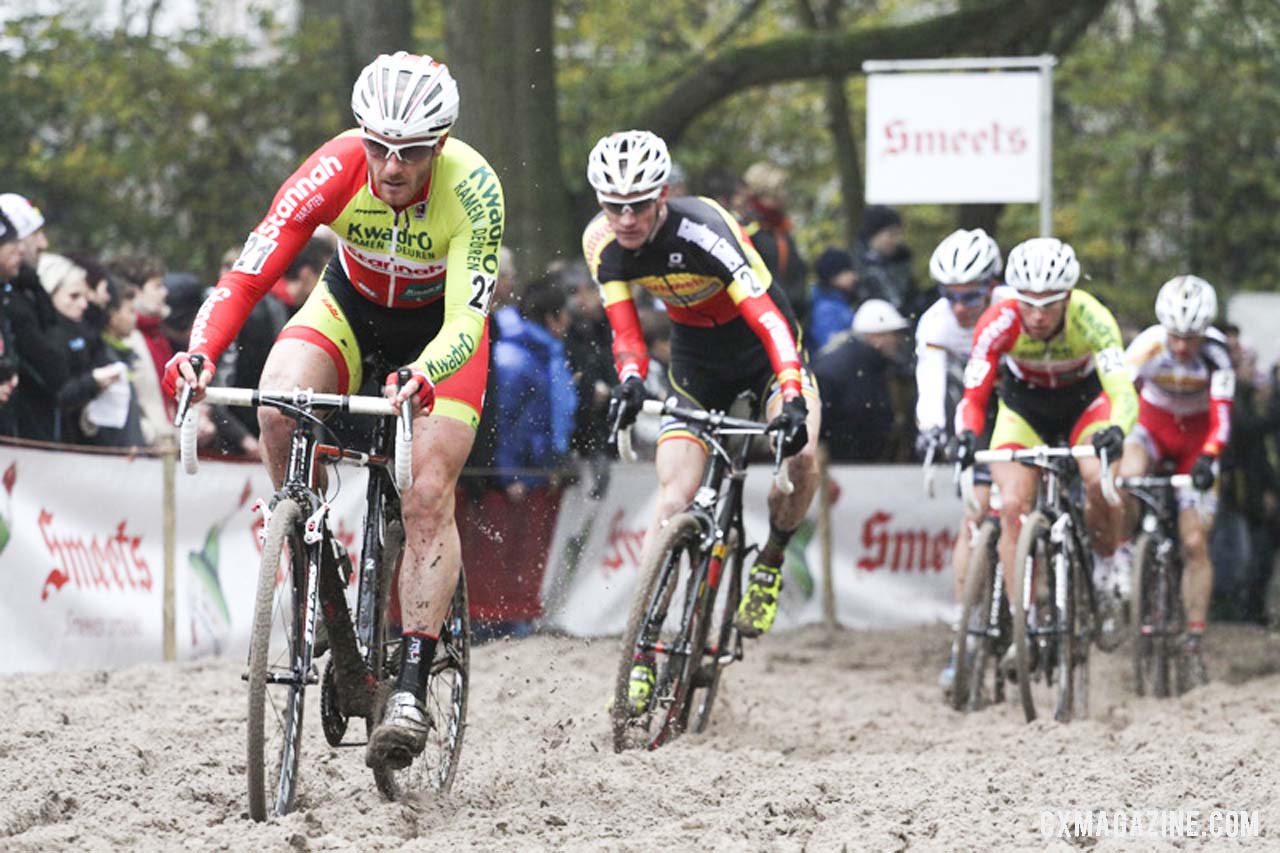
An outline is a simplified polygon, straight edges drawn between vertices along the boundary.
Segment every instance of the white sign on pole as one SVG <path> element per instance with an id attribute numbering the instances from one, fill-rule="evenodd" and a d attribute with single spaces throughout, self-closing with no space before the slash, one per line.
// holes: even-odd
<path id="1" fill-rule="evenodd" d="M 867 83 L 866 202 L 879 204 L 1034 202 L 1041 199 L 1042 98 L 1041 74 L 1037 72 L 869 74 Z"/>

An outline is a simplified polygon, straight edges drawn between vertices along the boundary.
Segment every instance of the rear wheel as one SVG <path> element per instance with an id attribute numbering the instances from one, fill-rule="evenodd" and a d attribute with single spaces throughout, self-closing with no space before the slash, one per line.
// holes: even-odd
<path id="1" fill-rule="evenodd" d="M 447 792 L 454 781 L 463 743 L 469 687 L 469 661 L 470 635 L 465 570 L 460 575 L 438 640 L 429 678 L 425 705 L 432 725 L 424 751 L 407 767 L 397 770 L 382 766 L 373 770 L 378 789 L 389 799 L 398 800 L 409 794 L 426 791 Z M 375 711 L 379 723 L 399 667 L 400 639 L 390 636 L 385 614 L 382 621 L 384 659 Z"/>
<path id="2" fill-rule="evenodd" d="M 1043 631 L 1057 622 L 1051 591 L 1052 583 L 1050 559 L 1049 522 L 1042 512 L 1034 511 L 1025 518 L 1018 540 L 1014 565 L 1014 587 L 1011 591 L 1012 631 L 1019 695 L 1027 723 L 1037 717 L 1037 696 L 1048 683 L 1046 671 L 1053 668 L 1042 658 L 1053 650 L 1052 635 Z M 1048 700 L 1041 694 L 1039 701 L 1044 705 Z"/>
<path id="3" fill-rule="evenodd" d="M 302 510 L 292 498 L 279 501 L 271 514 L 262 554 L 250 644 L 248 683 L 247 781 L 250 817 L 258 821 L 287 813 L 292 809 L 297 786 L 305 687 L 311 673 L 303 669 L 311 649 L 305 649 L 305 625 L 308 603 L 308 554 L 302 539 Z"/>
<path id="4" fill-rule="evenodd" d="M 955 674 L 949 698 L 954 711 L 977 710 L 984 704 L 983 681 L 990 661 L 996 653 L 997 638 L 990 636 L 991 620 L 996 572 L 999 566 L 996 546 L 999 536 L 999 524 L 993 519 L 988 519 L 980 526 L 972 544 L 966 573 L 960 621 L 954 642 Z"/>
<path id="5" fill-rule="evenodd" d="M 679 734 L 688 718 L 688 689 L 702 658 L 701 649 L 692 649 L 688 639 L 699 632 L 705 638 L 706 630 L 702 612 L 689 597 L 689 583 L 701 560 L 701 527 L 693 514 L 683 513 L 670 519 L 660 531 L 639 573 L 639 581 L 624 637 L 611 712 L 614 747 L 616 751 L 640 746 L 653 749 Z M 632 709 L 629 696 L 632 667 L 641 660 L 653 662 L 654 679 L 647 708 L 641 714 Z"/>

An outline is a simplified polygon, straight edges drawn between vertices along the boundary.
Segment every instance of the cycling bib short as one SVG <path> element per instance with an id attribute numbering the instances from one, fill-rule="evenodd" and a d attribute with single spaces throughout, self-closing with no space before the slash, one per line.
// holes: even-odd
<path id="1" fill-rule="evenodd" d="M 426 344 L 436 337 L 444 323 L 445 309 L 443 299 L 419 308 L 390 308 L 370 302 L 357 292 L 335 259 L 328 264 L 321 279 L 303 306 L 286 325 L 279 338 L 305 341 L 324 350 L 339 371 L 339 393 L 355 393 L 362 387 L 365 367 L 380 364 L 399 366 L 413 362 Z M 478 426 L 487 380 L 489 339 L 486 326 L 472 355 L 437 385 L 433 415 L 461 421 L 474 429 Z"/>

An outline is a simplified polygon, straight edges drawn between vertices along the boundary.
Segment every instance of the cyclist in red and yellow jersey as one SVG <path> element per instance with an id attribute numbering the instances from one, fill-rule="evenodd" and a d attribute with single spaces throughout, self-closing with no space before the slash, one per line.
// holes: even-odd
<path id="1" fill-rule="evenodd" d="M 1124 438 L 1138 418 L 1138 397 L 1125 362 L 1121 334 L 1113 315 L 1089 293 L 1073 289 L 1081 271 L 1072 246 L 1054 238 L 1035 238 L 1019 244 L 1009 253 L 1005 280 L 1017 296 L 991 305 L 979 319 L 965 375 L 965 393 L 956 415 L 962 464 L 969 464 L 985 424 L 987 402 L 999 379 L 997 414 L 990 441 L 991 449 L 1032 447 L 1047 444 L 1093 444 L 1114 465 L 1121 456 Z M 1023 517 L 1032 509 L 1038 486 L 1038 471 L 1017 462 L 1005 462 L 990 466 L 1002 500 L 999 552 L 1007 590 L 1013 590 L 1014 559 Z M 1101 493 L 1101 467 L 1098 459 L 1079 459 L 1079 469 L 1086 488 L 1085 517 L 1093 546 L 1106 561 L 1110 559 L 1120 538 L 1123 513 L 1110 511 Z"/>
<path id="2" fill-rule="evenodd" d="M 498 273 L 498 252 L 504 225 L 503 193 L 497 175 L 478 152 L 448 134 L 458 115 L 459 91 L 447 68 L 429 57 L 400 52 L 379 57 L 363 70 L 352 91 L 352 109 L 360 128 L 339 135 L 314 152 L 280 188 L 264 220 L 251 232 L 235 265 L 218 282 L 196 316 L 188 347 L 166 366 L 165 384 L 171 394 L 180 383 L 194 383 L 201 394 L 211 378 L 214 362 L 235 337 L 253 306 L 274 284 L 320 223 L 330 225 L 341 243 L 310 297 L 281 333 L 265 363 L 262 388 L 305 387 L 320 392 L 354 393 L 361 387 L 365 366 L 407 366 L 413 378 L 400 388 L 391 370 L 383 392 L 396 403 L 411 402 L 417 416 L 412 488 L 401 497 L 407 541 L 399 586 L 405 646 L 401 670 L 383 720 L 370 737 L 367 762 L 402 768 L 424 747 L 429 725 L 423 700 L 436 642 L 461 566 L 460 542 L 454 519 L 454 485 L 472 446 L 485 386 L 488 360 L 487 316 Z M 278 487 L 286 469 L 292 421 L 269 407 L 259 413 L 264 459 Z M 207 366 L 197 379 L 189 359 L 199 353 Z"/>
<path id="3" fill-rule="evenodd" d="M 644 381 L 649 361 L 630 287 L 639 285 L 663 301 L 673 324 L 670 378 L 675 395 L 690 408 L 726 411 L 741 391 L 754 391 L 777 429 L 795 491 L 787 495 L 775 489 L 769 494 L 770 535 L 754 566 L 735 621 L 744 636 L 757 636 L 770 629 L 776 615 L 784 548 L 806 512 L 817 485 L 814 452 L 822 415 L 818 392 L 798 343 L 798 329 L 789 304 L 736 219 L 712 200 L 699 197 L 668 198 L 669 155 L 664 141 L 650 132 L 632 130 L 603 137 L 592 150 L 587 173 L 602 210 L 583 232 L 583 250 L 589 269 L 601 287 L 613 336 L 613 355 L 621 384 L 615 389 L 612 413 L 622 427 L 633 421 L 645 398 Z M 645 542 L 651 542 L 661 523 L 687 507 L 699 486 L 708 449 L 674 419 L 662 425 L 656 460 L 659 484 L 658 511 Z M 653 660 L 637 660 L 631 673 L 631 711 L 642 714 L 652 700 Z"/>

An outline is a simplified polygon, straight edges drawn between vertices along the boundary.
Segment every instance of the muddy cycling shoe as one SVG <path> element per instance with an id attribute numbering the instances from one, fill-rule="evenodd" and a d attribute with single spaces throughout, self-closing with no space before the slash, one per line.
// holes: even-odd
<path id="1" fill-rule="evenodd" d="M 415 757 L 423 752 L 432 725 L 424 703 L 408 691 L 397 691 L 388 698 L 383 720 L 371 733 L 366 752 L 366 765 L 370 767 L 386 767 L 396 771 L 410 765 Z"/>
<path id="2" fill-rule="evenodd" d="M 1129 609 L 1126 601 L 1115 590 L 1099 590 L 1097 608 L 1099 623 L 1095 638 L 1096 645 L 1104 652 L 1114 651 L 1123 641 L 1127 633 Z"/>
<path id="3" fill-rule="evenodd" d="M 762 564 L 757 564 L 753 569 L 748 587 L 738 609 L 734 623 L 739 632 L 746 637 L 757 637 L 765 633 L 771 628 L 777 613 L 778 598 L 782 584 L 781 568 Z"/>
<path id="4" fill-rule="evenodd" d="M 955 650 L 953 646 L 949 656 L 948 662 L 939 675 L 938 684 L 945 696 L 950 696 L 955 680 L 957 659 Z"/>
<path id="5" fill-rule="evenodd" d="M 1201 637 L 1189 635 L 1183 640 L 1179 664 L 1180 692 L 1185 692 L 1206 685 L 1209 680 L 1204 658 Z"/>
<path id="6" fill-rule="evenodd" d="M 627 710 L 631 717 L 638 717 L 643 715 L 651 708 L 656 679 L 654 661 L 639 659 L 634 662 L 629 677 Z"/>

